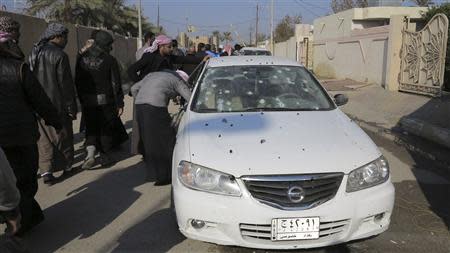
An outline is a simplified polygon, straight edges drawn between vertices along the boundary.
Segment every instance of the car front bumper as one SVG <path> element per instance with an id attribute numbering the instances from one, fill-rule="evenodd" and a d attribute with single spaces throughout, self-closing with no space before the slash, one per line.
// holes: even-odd
<path id="1" fill-rule="evenodd" d="M 281 210 L 261 203 L 254 199 L 246 189 L 242 181 L 238 180 L 242 193 L 241 197 L 225 196 L 187 189 L 175 176 L 173 181 L 174 201 L 179 229 L 188 238 L 224 245 L 232 245 L 252 248 L 269 249 L 288 249 L 321 247 L 338 244 L 379 234 L 387 230 L 389 226 L 391 214 L 393 209 L 395 192 L 393 184 L 389 181 L 378 186 L 352 193 L 346 193 L 345 188 L 347 177 L 346 175 L 335 197 L 319 206 L 308 210 L 294 211 Z M 267 237 L 271 232 L 267 231 L 273 218 L 300 218 L 303 217 L 320 217 L 320 238 L 311 240 L 283 241 L 273 241 Z M 190 224 L 193 219 L 206 222 L 203 228 L 195 228 Z"/>

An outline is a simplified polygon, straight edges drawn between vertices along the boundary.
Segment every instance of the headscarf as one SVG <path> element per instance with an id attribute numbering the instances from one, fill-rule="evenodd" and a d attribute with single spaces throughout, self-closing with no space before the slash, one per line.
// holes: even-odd
<path id="1" fill-rule="evenodd" d="M 144 50 L 144 53 L 148 53 L 148 52 L 152 53 L 158 50 L 159 46 L 170 44 L 172 43 L 172 39 L 169 37 L 165 35 L 160 35 L 156 37 L 152 45 Z"/>
<path id="2" fill-rule="evenodd" d="M 51 38 L 59 36 L 64 36 L 62 35 L 68 34 L 69 30 L 63 24 L 57 23 L 50 23 L 47 28 L 43 33 L 40 38 L 40 41 L 38 42 L 48 42 Z"/>
<path id="3" fill-rule="evenodd" d="M 20 29 L 20 24 L 16 21 L 11 18 L 12 17 L 8 17 L 2 16 L 4 17 L 0 17 L 0 31 L 6 33 L 11 33 L 15 31 L 19 31 Z"/>
<path id="4" fill-rule="evenodd" d="M 227 53 L 229 57 L 230 56 L 232 55 L 232 46 L 227 44 L 227 45 L 224 46 L 224 50 L 223 51 Z"/>
<path id="5" fill-rule="evenodd" d="M 94 40 L 96 45 L 102 49 L 107 52 L 110 52 L 112 49 L 112 47 L 111 47 L 114 41 L 114 39 L 111 34 L 105 31 L 99 30 L 101 31 L 96 32 L 94 36 Z"/>
<path id="6" fill-rule="evenodd" d="M 188 81 L 189 77 L 189 75 L 185 72 L 181 70 L 177 70 L 176 73 L 186 82 Z"/>
<path id="7" fill-rule="evenodd" d="M 4 43 L 9 41 L 13 39 L 12 37 L 12 33 L 15 31 L 19 31 L 20 27 L 20 24 L 16 21 L 9 17 L 0 17 L 0 43 Z"/>
<path id="8" fill-rule="evenodd" d="M 58 36 L 62 36 L 68 34 L 69 30 L 62 24 L 58 23 L 50 23 L 47 28 L 41 35 L 40 39 L 38 43 L 34 44 L 31 54 L 29 58 L 31 71 L 33 71 L 36 65 L 38 58 L 39 55 L 42 50 L 42 49 L 48 42 L 51 39 Z"/>
<path id="9" fill-rule="evenodd" d="M 12 57 L 16 59 L 22 60 L 25 56 L 20 48 L 17 44 L 17 41 L 14 40 L 13 35 L 14 32 L 18 32 L 20 28 L 20 24 L 16 21 L 9 17 L 4 17 L 0 17 L 0 56 Z"/>

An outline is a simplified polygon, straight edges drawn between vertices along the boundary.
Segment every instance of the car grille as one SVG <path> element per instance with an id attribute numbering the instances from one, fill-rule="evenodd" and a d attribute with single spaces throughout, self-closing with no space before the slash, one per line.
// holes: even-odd
<path id="1" fill-rule="evenodd" d="M 344 173 L 331 173 L 327 174 L 301 175 L 266 176 L 250 176 L 242 178 L 247 188 L 253 197 L 262 203 L 284 210 L 303 210 L 312 208 L 321 204 L 331 199 L 336 195 L 343 178 Z"/>
<path id="2" fill-rule="evenodd" d="M 243 238 L 246 239 L 251 238 L 263 240 L 271 240 L 271 224 L 265 224 L 261 225 L 253 224 L 240 224 L 240 231 Z M 346 219 L 346 220 L 333 221 L 327 222 L 320 222 L 320 226 L 319 239 L 323 239 L 332 235 L 337 235 L 345 231 L 350 223 L 350 220 Z"/>

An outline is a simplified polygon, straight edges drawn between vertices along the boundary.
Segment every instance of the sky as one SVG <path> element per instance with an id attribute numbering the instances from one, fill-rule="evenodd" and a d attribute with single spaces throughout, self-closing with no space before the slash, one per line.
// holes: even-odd
<path id="1" fill-rule="evenodd" d="M 222 32 L 227 31 L 231 31 L 235 41 L 248 41 L 250 36 L 250 30 L 254 37 L 256 22 L 256 5 L 259 4 L 259 18 L 258 33 L 263 33 L 270 36 L 270 22 L 271 14 L 270 12 L 271 0 L 230 0 L 226 1 L 220 0 L 141 0 L 144 14 L 152 23 L 156 24 L 158 1 L 160 8 L 160 23 L 171 37 L 176 37 L 179 32 L 186 31 L 187 24 L 195 26 L 199 31 L 190 35 L 210 35 L 212 31 L 217 30 Z M 307 23 L 312 24 L 315 18 L 333 13 L 330 7 L 331 0 L 274 0 L 274 21 L 275 25 L 286 15 L 300 15 L 303 19 L 302 23 Z M 128 4 L 137 4 L 138 0 L 128 0 Z M 411 5 L 411 1 L 405 0 L 403 5 Z M 434 0 L 435 3 L 445 2 L 449 0 Z"/>
<path id="2" fill-rule="evenodd" d="M 186 31 L 187 24 L 195 26 L 199 31 L 189 34 L 194 36 L 201 35 L 210 35 L 212 31 L 217 30 L 221 32 L 228 31 L 232 32 L 234 41 L 248 41 L 250 36 L 251 31 L 254 37 L 256 22 L 256 5 L 259 4 L 259 32 L 270 36 L 270 10 L 271 0 L 160 0 L 142 0 L 143 15 L 153 24 L 157 24 L 157 6 L 159 1 L 160 11 L 160 23 L 164 28 L 167 34 L 175 38 L 179 32 Z M 330 6 L 331 0 L 274 0 L 274 19 L 275 25 L 286 15 L 300 15 L 305 23 L 312 24 L 315 18 L 332 13 Z M 5 4 L 9 10 L 13 9 L 13 4 L 14 0 L 0 0 L 1 5 Z M 139 0 L 126 0 L 127 4 L 132 5 L 137 4 Z M 16 5 L 20 7 L 21 3 L 23 4 L 26 0 L 16 0 Z M 435 0 L 436 3 L 444 2 L 449 0 Z M 406 4 L 411 1 L 405 0 Z"/>
<path id="3" fill-rule="evenodd" d="M 250 30 L 254 36 L 256 24 L 256 5 L 259 4 L 259 18 L 258 33 L 270 34 L 270 19 L 271 15 L 270 10 L 271 0 L 230 0 L 226 1 L 214 0 L 160 0 L 160 23 L 168 33 L 169 35 L 175 37 L 180 31 L 186 31 L 186 24 L 193 25 L 199 30 L 191 35 L 209 35 L 213 30 L 226 31 L 231 31 L 235 40 L 240 40 L 249 41 Z M 321 16 L 331 13 L 330 4 L 330 0 L 274 0 L 274 21 L 276 25 L 285 15 L 301 15 L 303 19 L 303 23 L 312 23 L 315 18 Z M 156 24 L 157 16 L 157 0 L 142 0 L 142 6 L 146 17 L 148 17 L 150 22 Z M 127 1 L 131 4 L 137 0 Z"/>

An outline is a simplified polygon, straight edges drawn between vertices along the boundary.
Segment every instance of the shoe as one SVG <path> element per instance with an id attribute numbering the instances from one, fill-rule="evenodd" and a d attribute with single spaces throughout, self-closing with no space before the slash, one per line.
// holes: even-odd
<path id="1" fill-rule="evenodd" d="M 157 186 L 162 186 L 171 184 L 171 180 L 163 180 L 161 181 L 156 181 L 154 185 Z"/>
<path id="2" fill-rule="evenodd" d="M 83 170 L 88 170 L 92 168 L 95 164 L 95 158 L 88 158 L 86 159 L 85 159 L 83 164 L 82 167 Z"/>
<path id="3" fill-rule="evenodd" d="M 106 155 L 102 154 L 100 156 L 100 163 L 103 168 L 111 167 L 112 166 L 116 163 L 113 159 Z"/>
<path id="4" fill-rule="evenodd" d="M 52 185 L 56 180 L 56 178 L 50 173 L 46 174 L 45 174 L 42 176 L 44 184 Z"/>
<path id="5" fill-rule="evenodd" d="M 68 166 L 64 169 L 64 173 L 68 173 L 72 172 L 73 168 L 72 166 Z"/>

